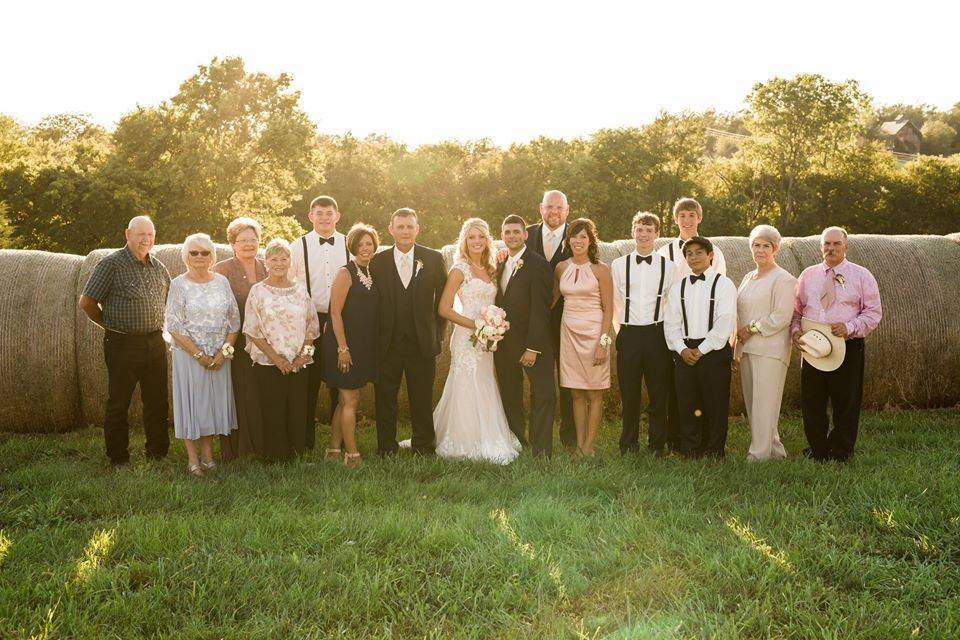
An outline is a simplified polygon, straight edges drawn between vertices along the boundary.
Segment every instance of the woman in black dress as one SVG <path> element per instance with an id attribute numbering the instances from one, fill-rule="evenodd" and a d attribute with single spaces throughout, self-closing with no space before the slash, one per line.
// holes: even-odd
<path id="1" fill-rule="evenodd" d="M 346 243 L 353 259 L 337 273 L 331 288 L 329 313 L 322 340 L 322 379 L 329 387 L 339 389 L 339 401 L 331 421 L 331 441 L 325 457 L 339 459 L 342 444 L 344 450 L 344 464 L 351 467 L 359 465 L 361 457 L 357 449 L 355 437 L 356 414 L 361 389 L 376 378 L 379 321 L 378 316 L 378 293 L 370 274 L 369 264 L 377 249 L 379 240 L 376 230 L 368 225 L 357 223 L 348 231 Z"/>

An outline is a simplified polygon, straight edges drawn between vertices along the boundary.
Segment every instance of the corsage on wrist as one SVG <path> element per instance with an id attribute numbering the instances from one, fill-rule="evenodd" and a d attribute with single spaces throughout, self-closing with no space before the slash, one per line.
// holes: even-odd
<path id="1" fill-rule="evenodd" d="M 306 358 L 312 358 L 315 352 L 315 347 L 311 345 L 304 345 L 300 351 L 299 355 Z"/>
<path id="2" fill-rule="evenodd" d="M 611 345 L 613 341 L 611 337 L 608 333 L 603 333 L 600 337 L 600 341 L 599 343 L 602 348 L 607 348 Z"/>
<path id="3" fill-rule="evenodd" d="M 234 355 L 235 351 L 234 346 L 228 343 L 224 343 L 221 348 L 220 351 L 222 355 L 225 359 L 232 359 Z"/>
<path id="4" fill-rule="evenodd" d="M 752 334 L 759 334 L 760 332 L 760 327 L 758 322 L 754 321 L 755 322 L 751 322 L 748 326 L 748 331 Z"/>

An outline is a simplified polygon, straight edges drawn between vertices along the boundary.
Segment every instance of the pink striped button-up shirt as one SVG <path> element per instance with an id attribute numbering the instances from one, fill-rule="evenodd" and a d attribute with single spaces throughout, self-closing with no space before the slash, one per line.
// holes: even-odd
<path id="1" fill-rule="evenodd" d="M 821 298 L 829 268 L 825 262 L 806 268 L 799 277 L 790 332 L 800 331 L 802 317 L 829 324 L 844 322 L 848 333 L 847 338 L 863 338 L 876 328 L 882 317 L 881 303 L 877 281 L 868 269 L 845 260 L 833 268 L 836 297 L 829 309 L 823 309 Z"/>

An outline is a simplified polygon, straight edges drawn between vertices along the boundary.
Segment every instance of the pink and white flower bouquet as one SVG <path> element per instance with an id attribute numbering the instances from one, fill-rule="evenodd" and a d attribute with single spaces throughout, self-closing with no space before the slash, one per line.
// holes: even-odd
<path id="1" fill-rule="evenodd" d="M 473 345 L 486 351 L 496 351 L 498 342 L 503 339 L 504 335 L 511 325 L 506 319 L 506 313 L 503 309 L 493 305 L 489 305 L 481 309 L 479 314 L 475 321 L 476 329 L 471 336 L 470 340 Z"/>

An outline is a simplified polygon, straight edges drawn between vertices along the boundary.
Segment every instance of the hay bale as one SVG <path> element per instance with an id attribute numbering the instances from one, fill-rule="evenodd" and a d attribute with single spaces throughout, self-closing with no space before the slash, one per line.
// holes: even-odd
<path id="1" fill-rule="evenodd" d="M 85 426 L 102 426 L 107 398 L 107 371 L 103 353 L 103 330 L 92 322 L 74 304 L 77 342 L 78 372 L 81 387 L 80 414 L 81 423 Z M 172 278 L 186 271 L 181 256 L 180 245 L 156 245 L 153 255 L 166 266 Z M 76 277 L 76 297 L 80 295 L 95 267 L 105 257 L 117 249 L 100 249 L 92 252 L 84 258 Z M 131 406 L 130 423 L 142 425 L 142 404 L 138 387 Z M 232 256 L 232 249 L 227 245 L 216 245 L 218 261 Z M 172 403 L 172 392 L 168 385 L 168 392 Z M 172 367 L 168 366 L 168 376 L 172 371 Z"/>
<path id="2" fill-rule="evenodd" d="M 78 424 L 79 404 L 74 316 L 76 305 L 75 280 L 83 259 L 78 256 L 23 250 L 0 250 L 0 394 L 3 404 L 0 410 L 0 432 L 61 432 L 74 428 Z"/>

